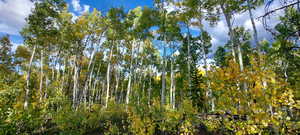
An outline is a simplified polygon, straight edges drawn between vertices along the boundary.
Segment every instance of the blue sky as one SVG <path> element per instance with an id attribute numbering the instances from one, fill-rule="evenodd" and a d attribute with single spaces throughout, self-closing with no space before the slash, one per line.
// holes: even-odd
<path id="1" fill-rule="evenodd" d="M 103 12 L 105 12 L 111 8 L 114 7 L 123 7 L 128 10 L 134 8 L 138 6 L 145 6 L 152 7 L 153 5 L 153 0 L 79 0 L 67 0 L 68 3 L 72 4 L 72 2 L 77 1 L 79 1 L 80 5 L 90 5 L 92 10 L 92 8 L 97 8 L 99 10 Z"/>
<path id="2" fill-rule="evenodd" d="M 19 32 L 26 24 L 25 18 L 31 13 L 32 8 L 34 8 L 34 4 L 29 0 L 0 0 L 0 36 L 7 34 L 9 34 L 12 41 L 16 45 L 23 44 L 23 41 L 19 33 Z M 134 8 L 138 6 L 144 6 L 153 7 L 153 0 L 66 0 L 67 4 L 68 2 L 70 12 L 72 12 L 75 17 L 81 14 L 86 11 L 92 11 L 94 7 L 102 12 L 106 12 L 112 7 L 123 7 L 127 11 Z M 224 17 L 221 16 L 221 19 L 216 26 L 210 27 L 208 23 L 204 22 L 205 29 L 209 32 L 212 37 L 212 43 L 213 45 L 212 50 L 216 50 L 217 47 L 225 44 L 229 38 L 228 35 L 228 30 Z M 247 12 L 235 15 L 233 24 L 236 28 L 236 26 L 242 26 L 252 32 L 252 26 Z M 259 38 L 260 40 L 265 39 L 271 40 L 270 34 L 264 30 L 263 26 L 260 20 L 255 20 L 258 31 Z M 255 17 L 261 16 L 264 12 L 264 6 L 262 6 L 253 11 Z M 277 16 L 270 19 L 269 24 L 272 25 L 276 24 L 278 21 L 278 16 Z M 275 1 L 275 3 L 269 8 L 272 9 L 279 7 L 279 2 Z M 196 33 L 199 31 L 199 28 L 195 27 L 190 28 Z"/>
<path id="3" fill-rule="evenodd" d="M 16 44 L 20 44 L 24 43 L 22 37 L 18 33 L 25 24 L 25 20 L 24 20 L 28 14 L 29 14 L 31 9 L 32 9 L 34 4 L 28 0 L 14 0 L 2 1 L 0 0 L 0 36 L 2 36 L 8 34 L 10 35 L 10 39 Z M 69 6 L 69 10 L 75 14 L 76 15 L 80 15 L 81 13 L 79 12 L 84 11 L 84 7 L 88 7 L 89 11 L 92 11 L 94 7 L 102 12 L 107 12 L 110 8 L 115 7 L 122 7 L 127 11 L 138 6 L 144 6 L 153 7 L 153 1 L 151 0 L 66 0 Z M 12 11 L 16 9 L 19 9 L 19 11 Z"/>

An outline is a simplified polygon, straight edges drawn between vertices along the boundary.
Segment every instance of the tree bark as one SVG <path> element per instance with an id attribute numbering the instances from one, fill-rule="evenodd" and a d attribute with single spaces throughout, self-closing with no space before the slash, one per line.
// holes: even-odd
<path id="1" fill-rule="evenodd" d="M 215 104 L 214 100 L 215 100 L 212 93 L 211 86 L 210 88 L 211 83 L 209 79 L 206 81 L 208 88 L 206 95 L 206 96 L 211 98 L 210 104 L 211 106 L 211 111 L 215 111 Z M 207 60 L 207 56 L 205 48 L 206 45 L 205 44 L 202 40 L 201 42 L 202 42 L 201 50 L 202 48 L 203 57 L 204 65 L 205 75 L 204 75 L 207 79 L 208 75 L 208 67 Z M 200 26 L 200 31 L 203 32 L 204 32 L 204 30 L 202 26 Z M 203 19 L 199 18 L 199 23 L 202 24 L 202 20 Z"/>
<path id="2" fill-rule="evenodd" d="M 152 84 L 152 75 L 150 72 L 149 78 L 149 82 L 148 95 L 148 106 L 152 105 L 151 104 L 151 98 Z"/>
<path id="3" fill-rule="evenodd" d="M 188 47 L 187 45 L 188 53 L 187 51 L 188 55 L 188 65 L 187 63 L 188 69 L 188 89 L 191 89 L 191 74 L 190 76 L 191 72 L 191 60 L 190 45 L 190 32 L 189 23 L 187 23 L 187 27 L 188 33 L 187 33 Z M 189 94 L 191 94 L 190 92 Z"/>
<path id="4" fill-rule="evenodd" d="M 90 59 L 89 62 L 87 71 L 88 71 L 86 75 L 85 83 L 84 87 L 83 96 L 84 105 L 86 105 L 87 99 L 87 92 L 89 88 L 89 83 L 90 83 L 92 78 L 93 72 L 94 67 L 93 66 L 91 70 L 91 66 L 93 62 L 95 53 L 96 53 L 96 51 L 95 47 L 94 47 L 91 55 L 89 59 Z"/>
<path id="5" fill-rule="evenodd" d="M 75 57 L 74 64 L 74 70 L 73 81 L 74 79 L 73 88 L 73 108 L 76 108 L 78 103 L 78 98 L 77 100 L 78 96 L 78 89 L 79 85 L 78 87 L 79 79 L 79 68 L 78 57 L 80 57 L 76 55 Z"/>
<path id="6" fill-rule="evenodd" d="M 297 7 L 298 12 L 300 12 L 300 0 L 297 0 L 297 4 L 298 2 Z"/>
<path id="7" fill-rule="evenodd" d="M 228 14 L 225 10 L 225 8 L 223 4 L 219 5 L 221 6 L 221 9 L 225 17 L 226 22 L 229 30 L 229 34 L 231 43 L 232 50 L 232 54 L 234 62 L 236 62 L 235 45 L 236 47 L 235 40 L 235 39 L 232 27 L 231 20 L 231 15 Z"/>
<path id="8" fill-rule="evenodd" d="M 109 59 L 108 68 L 107 66 L 106 80 L 107 84 L 106 89 L 106 95 L 105 104 L 105 108 L 109 107 L 108 106 L 109 98 L 110 92 L 109 94 L 110 90 L 110 75 L 111 67 L 111 63 L 113 52 L 113 45 L 115 44 L 112 44 L 110 51 Z"/>
<path id="9" fill-rule="evenodd" d="M 94 70 L 95 64 L 93 64 L 90 72 L 88 82 L 87 80 L 88 84 L 86 91 L 85 90 L 86 94 L 85 92 L 86 96 L 87 96 L 89 97 L 89 101 L 88 99 L 89 105 L 92 101 L 93 94 L 92 96 L 91 91 L 92 89 L 93 91 L 95 90 L 90 88 L 92 88 L 92 80 L 94 75 L 92 74 L 94 74 Z M 88 100 L 86 99 L 87 97 L 85 97 L 85 102 Z M 94 83 L 96 83 L 95 81 Z"/>
<path id="10" fill-rule="evenodd" d="M 95 102 L 99 99 L 99 91 L 101 91 L 101 87 L 100 89 L 101 85 L 100 87 L 101 83 L 99 78 L 100 68 L 101 70 L 101 65 L 99 64 L 96 75 L 96 80 L 94 84 L 93 85 L 93 90 L 97 92 L 94 92 L 93 96 L 95 99 L 94 98 Z M 99 84 L 99 89 L 96 91 L 97 84 Z"/>
<path id="11" fill-rule="evenodd" d="M 62 75 L 62 83 L 61 84 L 63 85 L 60 85 L 60 89 L 63 90 L 65 85 L 66 72 L 67 64 L 65 57 L 64 60 L 62 61 L 64 61 Z"/>
<path id="12" fill-rule="evenodd" d="M 115 74 L 116 80 L 116 82 L 115 89 L 112 95 L 114 95 L 115 99 L 115 101 L 117 101 L 116 97 L 117 99 L 116 93 L 118 92 L 120 79 L 120 71 L 118 70 L 117 69 Z"/>
<path id="13" fill-rule="evenodd" d="M 41 102 L 43 95 L 43 89 L 42 91 L 43 87 L 43 74 L 44 76 L 43 71 L 43 57 L 44 53 L 43 55 L 43 50 L 41 50 L 40 63 L 40 87 L 39 88 L 40 98 L 39 98 Z"/>
<path id="14" fill-rule="evenodd" d="M 212 94 L 212 91 L 210 85 L 210 81 L 208 78 L 207 82 L 208 88 L 208 94 L 205 94 L 211 98 L 211 111 L 215 111 L 215 107 L 214 98 Z M 208 77 L 208 68 L 207 59 L 206 52 L 204 47 L 204 43 L 202 46 L 203 58 L 204 62 L 205 76 L 206 77 Z"/>
<path id="15" fill-rule="evenodd" d="M 242 73 L 244 71 L 244 67 L 242 53 L 240 44 L 237 44 L 238 57 L 239 61 L 240 69 Z"/>
<path id="16" fill-rule="evenodd" d="M 163 45 L 163 60 L 162 75 L 162 81 L 161 96 L 161 104 L 164 105 L 165 105 L 165 96 L 166 82 L 166 45 Z"/>
<path id="17" fill-rule="evenodd" d="M 130 68 L 128 82 L 127 88 L 126 99 L 126 104 L 129 104 L 129 100 L 131 91 L 131 84 L 133 72 L 133 63 L 134 59 L 133 61 L 134 53 L 135 41 L 133 41 L 131 51 L 131 55 Z"/>
<path id="18" fill-rule="evenodd" d="M 32 54 L 30 60 L 28 69 L 27 73 L 26 82 L 26 89 L 25 94 L 24 109 L 26 109 L 27 111 L 28 107 L 29 98 L 30 90 L 30 84 L 31 70 L 32 64 L 36 51 L 36 46 L 34 46 Z"/>
<path id="19" fill-rule="evenodd" d="M 174 100 L 174 93 L 175 89 L 173 88 L 175 88 L 174 81 L 174 75 L 173 62 L 173 58 L 171 61 L 171 79 L 170 94 L 170 103 L 173 109 L 175 109 Z"/>
<path id="20" fill-rule="evenodd" d="M 253 31 L 253 35 L 256 47 L 259 53 L 260 52 L 261 52 L 260 46 L 259 43 L 257 31 L 256 26 L 252 12 L 251 8 L 251 4 L 249 0 L 247 0 L 247 5 L 250 18 L 252 25 Z"/>

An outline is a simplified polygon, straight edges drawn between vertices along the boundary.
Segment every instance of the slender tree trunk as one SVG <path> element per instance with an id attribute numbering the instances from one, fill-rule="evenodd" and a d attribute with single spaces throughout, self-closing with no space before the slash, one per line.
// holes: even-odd
<path id="1" fill-rule="evenodd" d="M 102 89 L 100 90 L 98 98 L 99 98 L 100 103 L 101 105 L 104 101 L 103 96 L 104 98 L 104 92 L 105 94 L 104 90 L 105 92 L 105 82 L 102 82 Z"/>
<path id="2" fill-rule="evenodd" d="M 116 78 L 116 82 L 115 89 L 113 94 L 115 98 L 115 101 L 117 101 L 116 97 L 117 99 L 116 93 L 118 92 L 119 86 L 120 76 L 119 78 L 120 74 L 119 76 L 120 72 L 119 74 L 120 71 L 117 70 L 115 74 Z"/>
<path id="3" fill-rule="evenodd" d="M 61 55 L 61 51 L 59 51 L 57 56 L 56 57 L 55 63 L 54 67 L 56 68 L 54 68 L 57 73 L 56 76 L 56 80 L 60 80 L 59 79 L 60 72 L 59 74 L 60 70 L 60 65 L 62 64 L 59 64 L 60 59 Z M 58 67 L 59 66 L 57 70 L 56 69 L 58 63 Z"/>
<path id="4" fill-rule="evenodd" d="M 208 94 L 205 94 L 211 98 L 211 102 L 210 100 L 211 104 L 211 111 L 215 111 L 215 107 L 214 98 L 212 94 L 212 91 L 210 85 L 210 81 L 208 78 L 207 82 L 208 88 Z M 206 77 L 208 77 L 208 68 L 207 59 L 206 52 L 204 46 L 202 46 L 203 58 L 204 62 L 205 76 Z"/>
<path id="5" fill-rule="evenodd" d="M 171 79 L 170 94 L 170 103 L 173 109 L 175 109 L 174 103 L 173 99 L 174 101 L 174 93 L 173 95 L 174 91 L 174 86 L 175 88 L 174 83 L 174 75 L 173 62 L 173 58 L 171 61 Z"/>
<path id="6" fill-rule="evenodd" d="M 284 74 L 285 79 L 286 83 L 288 80 L 288 76 L 287 72 L 289 64 L 288 62 L 283 62 Z"/>
<path id="7" fill-rule="evenodd" d="M 188 65 L 187 63 L 188 69 L 188 89 L 191 89 L 191 60 L 190 45 L 190 31 L 189 24 L 188 22 L 187 27 L 188 32 L 187 35 L 188 44 L 187 48 L 188 52 L 187 51 L 188 55 Z M 189 93 L 190 94 L 191 94 L 190 90 Z"/>
<path id="8" fill-rule="evenodd" d="M 228 27 L 230 36 L 230 40 L 232 44 L 232 53 L 234 60 L 235 63 L 236 61 L 235 47 L 237 47 L 238 59 L 239 61 L 238 62 L 240 67 L 240 71 L 242 72 L 244 71 L 243 60 L 242 55 L 241 48 L 240 44 L 237 44 L 236 41 L 235 35 L 233 30 L 231 22 L 231 18 L 232 16 L 228 13 L 226 12 L 223 4 L 221 4 L 221 8 L 225 17 L 226 22 Z M 242 83 L 241 89 L 246 90 L 247 85 L 246 83 Z M 240 101 L 238 104 L 238 109 L 240 109 Z M 238 82 L 238 85 L 240 85 L 240 82 Z"/>
<path id="9" fill-rule="evenodd" d="M 93 90 L 96 91 L 95 94 L 93 94 L 93 96 L 95 99 L 94 98 L 95 102 L 99 99 L 99 91 L 101 91 L 100 84 L 101 86 L 100 78 L 99 80 L 99 75 L 101 67 L 100 63 L 99 66 L 97 70 L 96 77 L 96 81 L 93 85 Z M 99 83 L 98 87 L 99 85 L 99 88 L 96 92 L 97 83 L 98 85 Z"/>
<path id="10" fill-rule="evenodd" d="M 166 45 L 163 45 L 163 60 L 162 75 L 162 81 L 161 96 L 161 104 L 164 105 L 165 105 L 165 96 L 166 82 Z"/>
<path id="11" fill-rule="evenodd" d="M 43 74 L 44 76 L 43 69 L 43 57 L 44 53 L 43 55 L 43 50 L 41 50 L 40 63 L 40 71 L 41 69 L 40 74 L 40 85 L 39 89 L 40 97 L 40 101 L 42 100 L 43 94 L 43 90 L 42 92 L 43 86 Z"/>
<path id="12" fill-rule="evenodd" d="M 88 96 L 89 98 L 88 103 L 89 101 L 89 106 L 92 101 L 93 94 L 92 96 L 91 91 L 92 89 L 93 91 L 95 90 L 90 88 L 92 88 L 92 81 L 94 74 L 93 76 L 95 64 L 93 64 L 91 69 L 89 77 L 88 84 L 86 91 L 87 92 L 89 93 L 85 93 L 87 97 Z M 85 96 L 85 98 L 85 103 L 87 100 Z M 94 83 L 96 83 L 95 81 Z"/>
<path id="13" fill-rule="evenodd" d="M 48 96 L 46 91 L 47 91 L 49 79 L 47 75 L 45 78 L 46 85 L 45 83 L 45 91 L 43 97 L 44 95 L 44 99 L 46 99 Z"/>
<path id="14" fill-rule="evenodd" d="M 175 60 L 174 52 L 175 48 L 174 50 L 175 46 L 174 48 L 175 45 L 173 44 L 171 48 L 172 48 L 172 53 L 173 51 L 171 59 L 171 79 L 170 94 L 170 103 L 172 108 L 175 109 L 175 85 L 176 87 L 175 80 L 174 66 Z"/>
<path id="15" fill-rule="evenodd" d="M 53 63 L 54 63 L 51 71 L 52 71 L 51 81 L 54 81 L 55 80 L 54 75 L 55 77 L 55 70 L 56 66 L 55 68 L 56 64 L 56 61 L 54 57 L 54 55 L 51 60 Z"/>
<path id="16" fill-rule="evenodd" d="M 163 32 L 164 43 L 166 43 L 166 44 L 162 44 L 163 46 L 163 56 L 162 71 L 162 75 L 161 77 L 162 83 L 161 92 L 160 90 L 161 98 L 161 105 L 165 105 L 165 97 L 166 81 L 166 47 L 167 42 L 166 38 L 167 34 L 166 36 L 166 31 L 165 27 L 166 25 L 166 21 L 167 15 L 164 9 L 164 7 L 165 1 L 163 1 L 165 0 L 161 1 L 161 11 L 163 11 L 162 13 L 164 16 L 163 24 L 162 25 L 164 33 Z"/>
<path id="17" fill-rule="evenodd" d="M 87 94 L 90 87 L 91 89 L 91 82 L 92 80 L 95 63 L 93 63 L 95 54 L 96 52 L 96 47 L 93 46 L 93 43 L 92 46 L 92 53 L 89 59 L 91 60 L 89 60 L 87 76 L 90 79 L 87 81 L 85 81 L 85 85 L 83 95 L 84 95 L 83 99 L 84 97 L 84 103 L 86 106 L 87 98 Z M 103 32 L 100 37 L 97 41 L 97 42 L 99 45 L 103 36 L 104 32 Z M 87 45 L 89 43 L 87 40 L 85 44 Z M 92 69 L 91 67 L 92 65 Z"/>
<path id="18" fill-rule="evenodd" d="M 77 100 L 78 96 L 78 86 L 79 88 L 78 84 L 79 82 L 78 83 L 79 79 L 79 68 L 78 57 L 76 54 L 74 62 L 74 69 L 73 82 L 74 80 L 73 87 L 73 108 L 76 108 L 78 103 L 78 98 Z"/>
<path id="19" fill-rule="evenodd" d="M 61 74 L 62 68 L 62 64 L 60 62 L 58 65 L 58 68 L 56 80 L 58 80 L 62 79 L 62 74 L 61 76 L 62 72 Z"/>
<path id="20" fill-rule="evenodd" d="M 239 61 L 240 69 L 242 73 L 244 71 L 244 67 L 242 53 L 240 44 L 237 44 L 238 57 Z"/>
<path id="21" fill-rule="evenodd" d="M 173 77 L 174 81 L 173 84 L 174 82 L 173 87 L 174 87 L 173 90 L 173 96 L 172 94 L 173 98 L 173 109 L 177 108 L 176 107 L 176 73 L 172 73 L 174 74 L 174 79 Z M 173 70 L 173 72 L 174 72 L 174 71 Z"/>
<path id="22" fill-rule="evenodd" d="M 143 59 L 144 59 L 142 56 L 140 61 L 141 61 L 140 67 L 139 65 L 139 69 L 142 70 L 138 73 L 140 74 L 139 77 L 138 84 L 138 88 L 142 90 L 142 92 L 138 92 L 138 96 L 140 97 L 139 100 L 140 103 L 140 99 L 144 98 L 143 97 L 144 89 L 143 82 L 145 81 L 141 81 L 144 79 L 145 74 L 143 72 Z"/>
<path id="23" fill-rule="evenodd" d="M 152 73 L 150 73 L 149 78 L 149 82 L 148 95 L 148 104 L 150 107 L 151 103 L 151 98 L 152 84 Z"/>
<path id="24" fill-rule="evenodd" d="M 88 71 L 86 75 L 87 77 L 85 78 L 88 78 L 84 80 L 86 80 L 85 83 L 84 87 L 83 96 L 84 105 L 86 105 L 87 99 L 87 92 L 89 88 L 89 84 L 92 78 L 93 72 L 93 66 L 91 71 L 91 66 L 93 62 L 94 58 L 94 57 L 96 50 L 94 47 L 91 55 L 89 59 L 90 59 L 89 62 L 87 71 Z"/>
<path id="25" fill-rule="evenodd" d="M 252 12 L 251 8 L 251 4 L 249 0 L 247 0 L 248 11 L 249 13 L 250 18 L 252 25 L 253 31 L 253 35 L 256 47 L 258 51 L 258 52 L 262 52 L 261 51 L 259 44 L 258 36 L 256 26 Z"/>
<path id="26" fill-rule="evenodd" d="M 131 91 L 131 87 L 132 75 L 131 74 L 132 74 L 130 70 L 130 74 L 129 76 L 127 88 L 126 99 L 126 104 L 129 104 L 129 99 Z M 132 64 L 132 63 L 131 62 L 131 64 Z"/>
<path id="27" fill-rule="evenodd" d="M 98 82 L 97 78 L 96 80 L 95 78 L 92 85 L 91 83 L 91 92 L 90 96 L 89 101 L 91 105 L 95 103 L 94 102 L 96 95 L 96 91 L 95 87 L 97 86 Z"/>
<path id="28" fill-rule="evenodd" d="M 108 68 L 107 66 L 106 80 L 107 84 L 106 89 L 107 87 L 106 92 L 106 96 L 105 105 L 106 109 L 108 106 L 109 98 L 110 92 L 109 94 L 110 90 L 110 75 L 111 67 L 111 63 L 113 52 L 113 45 L 115 44 L 112 44 L 110 51 L 109 59 Z"/>
<path id="29" fill-rule="evenodd" d="M 66 74 L 67 64 L 66 59 L 63 60 L 64 62 L 63 66 L 64 64 L 63 68 L 62 75 L 62 83 L 61 84 L 63 85 L 60 85 L 60 89 L 63 90 L 65 85 L 65 79 L 66 81 L 65 77 L 66 79 Z"/>
<path id="30" fill-rule="evenodd" d="M 123 99 L 124 95 L 123 97 L 124 93 L 124 85 L 126 84 L 121 82 L 121 89 L 119 97 L 119 101 L 120 105 L 124 100 Z"/>
<path id="31" fill-rule="evenodd" d="M 144 98 L 145 94 L 145 82 L 146 78 L 145 80 L 146 74 L 144 74 L 142 81 L 141 79 L 142 83 L 142 98 Z"/>
<path id="32" fill-rule="evenodd" d="M 225 17 L 226 22 L 229 30 L 229 34 L 231 43 L 232 51 L 232 55 L 235 62 L 236 62 L 236 58 L 235 49 L 234 49 L 236 45 L 235 43 L 235 39 L 233 30 L 231 22 L 231 18 L 230 14 L 225 11 L 225 8 L 223 4 L 220 5 L 223 13 Z"/>
<path id="33" fill-rule="evenodd" d="M 133 73 L 133 64 L 134 58 L 133 60 L 134 54 L 135 41 L 133 41 L 131 51 L 131 55 L 130 68 L 128 82 L 127 88 L 126 99 L 126 104 L 129 104 L 129 100 L 131 91 L 131 84 Z"/>
<path id="34" fill-rule="evenodd" d="M 238 55 L 239 63 L 241 72 L 242 71 L 244 70 L 243 60 L 242 55 L 241 48 L 240 44 L 236 44 L 236 41 L 234 36 L 235 36 L 232 28 L 231 21 L 231 16 L 227 13 L 225 11 L 224 5 L 221 5 L 221 8 L 225 17 L 226 23 L 227 21 L 227 27 L 228 25 L 230 35 L 230 39 L 232 43 L 233 48 L 232 49 L 232 54 L 234 58 L 235 61 L 236 59 L 235 51 L 234 47 L 237 47 Z"/>
<path id="35" fill-rule="evenodd" d="M 210 88 L 211 83 L 209 79 L 205 82 L 207 83 L 208 89 L 206 93 L 206 96 L 210 98 L 211 99 L 210 103 L 211 107 L 211 111 L 215 111 L 215 100 L 213 96 L 211 86 Z M 206 79 L 208 76 L 208 67 L 207 60 L 207 56 L 205 48 L 206 45 L 203 43 L 205 42 L 203 42 L 201 47 L 203 55 L 204 66 L 205 74 Z M 204 32 L 204 30 L 202 26 L 200 26 L 200 31 L 203 32 Z M 199 23 L 202 24 L 202 20 L 203 19 L 199 18 Z"/>
<path id="36" fill-rule="evenodd" d="M 32 54 L 30 60 L 27 74 L 26 81 L 26 90 L 25 94 L 24 109 L 26 109 L 27 111 L 28 106 L 30 90 L 30 79 L 32 63 L 36 52 L 36 46 L 34 46 Z"/>
<path id="37" fill-rule="evenodd" d="M 73 87 L 71 85 L 73 84 L 71 83 L 73 79 L 72 72 L 74 71 L 74 67 L 75 67 L 73 63 L 69 62 L 70 68 L 71 69 L 68 69 L 67 73 L 68 71 L 67 81 L 68 87 L 68 91 L 72 91 Z M 71 59 L 69 55 L 68 57 L 68 60 Z"/>
<path id="38" fill-rule="evenodd" d="M 298 4 L 297 5 L 297 9 L 299 13 L 300 11 L 300 0 L 297 0 Z"/>
<path id="39" fill-rule="evenodd" d="M 231 20 L 231 15 L 229 13 L 225 12 L 225 9 L 223 4 L 221 4 L 221 8 L 225 17 L 226 22 L 229 29 L 230 39 L 232 43 L 232 54 L 234 58 L 235 63 L 236 61 L 235 49 L 233 48 L 237 47 L 238 58 L 238 62 L 240 67 L 240 71 L 243 72 L 244 70 L 243 59 L 242 55 L 241 48 L 240 44 L 237 44 L 236 41 L 234 32 L 232 27 Z M 242 85 L 242 89 L 245 90 L 246 90 L 247 85 L 245 84 L 247 83 L 243 83 Z"/>

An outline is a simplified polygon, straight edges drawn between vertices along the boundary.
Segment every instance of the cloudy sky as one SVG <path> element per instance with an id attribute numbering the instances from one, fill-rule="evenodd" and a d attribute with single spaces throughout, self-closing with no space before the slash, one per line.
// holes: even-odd
<path id="1" fill-rule="evenodd" d="M 30 13 L 34 5 L 30 0 L 0 0 L 0 36 L 5 34 L 9 34 L 14 44 L 22 44 L 23 40 L 19 33 L 19 32 L 26 23 L 25 19 Z M 66 0 L 69 6 L 69 10 L 73 13 L 74 16 L 77 16 L 87 11 L 92 11 L 93 8 L 96 8 L 101 11 L 104 12 L 108 11 L 109 8 L 114 7 L 119 7 L 121 6 L 125 8 L 125 10 L 129 10 L 138 6 L 144 6 L 153 7 L 153 0 Z M 218 46 L 223 45 L 227 42 L 228 38 L 229 38 L 227 34 L 228 32 L 224 18 L 222 17 L 220 22 L 214 27 L 210 27 L 206 23 L 206 29 L 211 35 L 213 39 L 213 50 L 215 50 Z M 247 29 L 252 30 L 251 22 L 249 21 L 248 12 L 237 15 L 235 15 L 234 26 L 243 26 Z M 271 37 L 269 33 L 265 31 L 260 21 L 256 19 L 257 30 L 258 28 L 258 34 L 260 39 L 270 39 Z M 265 11 L 263 6 L 254 11 L 254 16 L 257 17 L 263 15 Z M 278 18 L 274 17 L 269 23 L 275 24 L 278 22 Z M 271 9 L 281 5 L 278 3 L 274 3 L 271 7 Z M 194 31 L 197 31 L 197 28 L 194 28 Z"/>

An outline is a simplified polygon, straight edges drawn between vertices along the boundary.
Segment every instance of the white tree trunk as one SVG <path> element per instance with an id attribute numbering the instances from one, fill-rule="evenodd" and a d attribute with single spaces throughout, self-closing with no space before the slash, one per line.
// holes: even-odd
<path id="1" fill-rule="evenodd" d="M 118 69 L 116 69 L 115 74 L 116 81 L 115 88 L 111 95 L 112 95 L 113 98 L 114 96 L 114 100 L 117 101 L 117 96 L 116 95 L 118 91 L 119 87 L 119 83 L 120 79 L 119 77 L 119 73 Z"/>
<path id="2" fill-rule="evenodd" d="M 66 75 L 67 77 L 66 72 L 67 64 L 66 59 L 62 60 L 64 61 L 62 75 L 62 83 L 61 84 L 63 85 L 60 85 L 60 89 L 63 90 L 63 89 L 66 84 L 65 85 Z"/>
<path id="3" fill-rule="evenodd" d="M 30 90 L 30 84 L 31 70 L 32 64 L 36 51 L 36 46 L 34 46 L 32 54 L 30 60 L 29 64 L 28 69 L 26 80 L 26 89 L 25 94 L 24 109 L 26 109 L 27 111 L 28 106 Z"/>
<path id="4" fill-rule="evenodd" d="M 88 71 L 86 75 L 87 77 L 86 81 L 85 82 L 83 94 L 83 99 L 85 107 L 87 103 L 87 92 L 89 88 L 89 84 L 92 78 L 93 72 L 93 66 L 91 70 L 91 66 L 93 62 L 95 53 L 96 53 L 96 51 L 95 47 L 94 47 L 91 55 L 89 59 L 89 62 L 87 71 Z"/>
<path id="5" fill-rule="evenodd" d="M 161 104 L 164 105 L 165 105 L 165 96 L 166 82 L 166 45 L 164 45 L 163 48 L 163 60 L 162 75 L 162 81 L 161 96 Z"/>
<path id="6" fill-rule="evenodd" d="M 236 47 L 235 40 L 235 39 L 232 26 L 231 21 L 231 16 L 227 13 L 225 12 L 225 8 L 223 4 L 221 4 L 221 8 L 223 13 L 225 17 L 225 18 L 229 31 L 230 40 L 232 43 L 231 48 L 232 46 L 232 53 L 233 59 L 236 63 L 235 45 Z"/>
<path id="7" fill-rule="evenodd" d="M 126 99 L 126 104 L 129 104 L 131 89 L 131 84 L 133 73 L 133 64 L 134 58 L 133 60 L 134 54 L 135 41 L 133 41 L 131 50 L 131 54 L 130 67 L 128 82 L 127 88 Z"/>
<path id="8" fill-rule="evenodd" d="M 175 109 L 175 103 L 174 105 L 175 100 L 174 102 L 175 98 L 175 84 L 174 75 L 173 62 L 173 58 L 171 61 L 171 79 L 170 94 L 170 103 L 172 108 Z"/>
<path id="9" fill-rule="evenodd" d="M 93 64 L 93 65 L 90 72 L 88 83 L 88 87 L 87 88 L 89 89 L 86 89 L 86 92 L 90 91 L 88 92 L 90 93 L 85 93 L 87 97 L 88 95 L 89 98 L 89 105 L 92 101 L 93 94 L 92 96 L 91 92 L 92 94 L 91 90 L 94 91 L 94 89 L 92 89 L 92 81 L 94 74 L 94 70 L 95 64 Z M 87 100 L 85 96 L 85 98 L 85 103 Z M 93 82 L 96 83 L 96 82 L 97 81 Z"/>
<path id="10" fill-rule="evenodd" d="M 249 13 L 250 18 L 252 25 L 253 31 L 253 35 L 256 46 L 256 47 L 258 50 L 259 53 L 260 51 L 260 49 L 258 37 L 256 26 L 252 12 L 251 8 L 251 4 L 249 0 L 247 0 L 248 11 Z"/>
<path id="11" fill-rule="evenodd" d="M 232 27 L 231 20 L 231 16 L 230 14 L 225 12 L 225 9 L 223 4 L 221 4 L 221 8 L 225 17 L 226 22 L 229 29 L 230 37 L 230 39 L 232 43 L 232 54 L 234 58 L 235 63 L 236 62 L 236 58 L 235 49 L 233 48 L 237 47 L 238 58 L 238 62 L 240 67 L 240 71 L 243 72 L 244 70 L 243 60 L 242 55 L 241 48 L 240 44 L 237 44 L 236 41 L 234 32 Z M 246 90 L 246 83 L 243 83 L 242 85 L 242 89 L 245 90 Z"/>
<path id="12" fill-rule="evenodd" d="M 243 73 L 244 70 L 244 67 L 242 53 L 240 44 L 237 44 L 238 53 L 238 57 L 239 61 L 240 69 Z"/>
<path id="13" fill-rule="evenodd" d="M 187 38 L 188 42 L 188 46 L 187 47 L 188 53 L 187 51 L 188 55 L 188 65 L 187 63 L 188 69 L 188 88 L 191 89 L 191 74 L 190 76 L 191 72 L 191 60 L 190 45 L 190 33 L 189 22 L 187 25 L 188 34 L 187 35 L 188 40 Z M 189 94 L 192 94 L 190 92 L 189 90 Z"/>
<path id="14" fill-rule="evenodd" d="M 148 106 L 150 106 L 151 102 L 151 98 L 152 84 L 152 73 L 150 73 L 149 78 L 149 82 L 148 95 Z"/>
<path id="15" fill-rule="evenodd" d="M 40 71 L 41 69 L 40 74 L 40 87 L 39 88 L 40 98 L 39 98 L 41 102 L 43 95 L 43 89 L 42 91 L 43 87 L 43 74 L 44 76 L 43 71 L 43 57 L 44 53 L 43 55 L 43 50 L 41 50 L 40 63 Z"/>
<path id="16" fill-rule="evenodd" d="M 208 78 L 207 82 L 208 88 L 208 92 L 209 93 L 205 94 L 211 98 L 210 105 L 211 103 L 211 111 L 215 111 L 215 107 L 214 98 L 212 94 L 212 91 L 210 85 L 210 81 Z M 206 77 L 208 77 L 208 69 L 207 58 L 204 46 L 202 46 L 203 58 L 204 62 L 205 76 Z"/>
<path id="17" fill-rule="evenodd" d="M 111 67 L 111 63 L 113 52 L 113 45 L 112 45 L 110 50 L 109 61 L 107 69 L 106 78 L 107 85 L 106 88 L 106 95 L 105 106 L 107 109 L 108 106 L 109 98 L 110 92 L 109 94 L 110 90 L 110 75 Z"/>
<path id="18" fill-rule="evenodd" d="M 78 85 L 79 81 L 78 83 L 79 79 L 79 65 L 77 64 L 80 64 L 76 61 L 78 61 L 78 56 L 74 56 L 76 57 L 74 61 L 74 73 L 73 78 L 74 82 L 73 87 L 73 108 L 76 108 L 78 104 L 78 98 L 77 100 L 78 96 L 78 87 L 79 87 Z"/>

